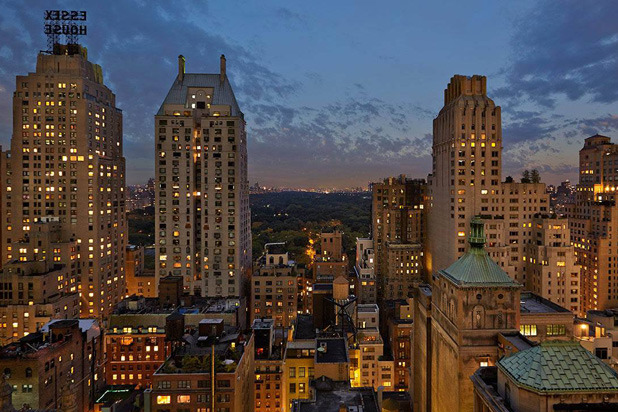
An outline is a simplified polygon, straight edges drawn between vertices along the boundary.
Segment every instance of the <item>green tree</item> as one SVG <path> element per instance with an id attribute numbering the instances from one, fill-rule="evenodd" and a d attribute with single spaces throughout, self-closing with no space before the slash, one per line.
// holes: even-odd
<path id="1" fill-rule="evenodd" d="M 537 169 L 533 169 L 530 174 L 530 179 L 532 183 L 540 183 L 541 180 L 539 172 Z"/>

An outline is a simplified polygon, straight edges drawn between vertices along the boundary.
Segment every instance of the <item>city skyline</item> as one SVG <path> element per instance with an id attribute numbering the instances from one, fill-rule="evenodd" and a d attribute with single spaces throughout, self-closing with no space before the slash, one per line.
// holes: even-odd
<path id="1" fill-rule="evenodd" d="M 322 6 L 319 13 L 275 5 L 128 2 L 104 4 L 37 0 L 33 8 L 8 5 L 0 20 L 0 34 L 9 40 L 0 49 L 0 137 L 5 119 L 11 119 L 10 141 L 0 152 L 0 411 L 96 412 L 100 410 L 162 412 L 384 412 L 618 410 L 618 244 L 618 144 L 612 141 L 615 121 L 618 26 L 605 22 L 614 5 L 542 2 L 515 6 L 471 1 L 446 8 L 427 5 L 372 9 L 356 2 Z M 3 107 L 4 90 L 13 90 L 10 106 Z M 46 41 L 32 30 L 39 23 Z"/>
<path id="2" fill-rule="evenodd" d="M 615 22 L 602 16 L 612 16 L 617 6 L 609 2 L 563 7 L 551 2 L 537 3 L 456 5 L 445 8 L 423 4 L 414 9 L 404 4 L 378 12 L 358 2 L 328 7 L 329 13 L 316 12 L 325 8 L 290 8 L 282 3 L 238 8 L 238 3 L 162 6 L 153 9 L 141 3 L 101 5 L 87 2 L 78 6 L 89 11 L 90 34 L 82 41 L 91 51 L 91 60 L 107 68 L 105 81 L 118 91 L 118 106 L 124 110 L 128 184 L 142 183 L 153 176 L 152 118 L 181 52 L 187 57 L 187 73 L 215 72 L 218 63 L 214 57 L 225 53 L 231 63 L 230 76 L 248 120 L 249 180 L 270 186 L 342 188 L 361 185 L 400 173 L 424 179 L 431 168 L 431 124 L 440 106 L 439 91 L 453 74 L 489 76 L 488 92 L 502 103 L 504 119 L 505 174 L 518 178 L 523 169 L 539 168 L 544 182 L 555 184 L 564 179 L 577 180 L 577 153 L 584 138 L 597 132 L 611 136 L 618 126 L 614 73 L 618 48 Z M 10 137 L 12 76 L 32 70 L 31 52 L 45 47 L 42 19 L 45 8 L 71 8 L 75 2 L 33 2 L 40 15 L 27 11 L 18 4 L 3 3 L 6 11 L 0 19 L 0 31 L 6 40 L 0 52 L 0 143 L 7 148 Z M 187 37 L 197 39 L 198 47 L 181 47 Z M 277 169 L 272 168 L 272 158 L 277 160 Z"/>

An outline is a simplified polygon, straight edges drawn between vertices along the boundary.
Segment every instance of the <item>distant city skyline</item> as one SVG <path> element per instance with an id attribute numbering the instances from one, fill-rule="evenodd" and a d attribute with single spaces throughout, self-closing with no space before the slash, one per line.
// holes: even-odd
<path id="1" fill-rule="evenodd" d="M 213 3 L 152 4 L 136 2 L 111 2 L 31 1 L 27 10 L 18 2 L 1 1 L 4 12 L 0 18 L 0 32 L 4 40 L 0 50 L 0 142 L 7 149 L 12 127 L 12 94 L 15 89 L 15 76 L 35 70 L 32 56 L 46 45 L 43 29 L 43 11 L 52 8 L 88 10 L 89 35 L 82 41 L 90 50 L 90 60 L 105 67 L 105 80 L 116 92 L 124 117 L 124 135 L 128 185 L 140 183 L 154 175 L 153 118 L 175 72 L 178 53 L 187 57 L 187 72 L 216 72 L 220 53 L 224 53 L 230 63 L 229 75 L 248 122 L 249 180 L 266 186 L 313 187 L 365 187 L 368 182 L 401 174 L 424 179 L 430 171 L 432 122 L 441 106 L 443 87 L 454 74 L 488 76 L 488 94 L 502 109 L 504 121 L 504 175 L 519 178 L 523 169 L 539 169 L 543 182 L 556 184 L 565 179 L 577 182 L 577 153 L 584 138 L 598 132 L 613 137 L 618 129 L 618 23 L 612 18 L 618 11 L 618 4 L 606 0 L 593 3 L 567 2 L 469 3 L 428 4 L 395 3 L 391 7 L 375 9 L 374 4 L 361 1 L 299 5 L 273 1 L 267 4 Z"/>

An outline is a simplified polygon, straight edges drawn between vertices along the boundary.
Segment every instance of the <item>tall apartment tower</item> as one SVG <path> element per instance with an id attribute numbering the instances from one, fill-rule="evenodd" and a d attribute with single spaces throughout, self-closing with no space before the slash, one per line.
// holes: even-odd
<path id="1" fill-rule="evenodd" d="M 445 268 L 465 252 L 466 246 L 466 237 L 469 232 L 469 223 L 473 216 L 480 213 L 482 205 L 488 205 L 499 188 L 501 180 L 501 149 L 502 144 L 501 109 L 486 94 L 486 77 L 477 75 L 471 77 L 454 75 L 444 92 L 444 105 L 433 124 L 433 168 L 429 180 L 431 206 L 429 215 L 427 264 L 430 273 Z"/>
<path id="2" fill-rule="evenodd" d="M 424 262 L 424 249 L 426 234 L 426 197 L 427 185 L 423 179 L 410 179 L 401 174 L 398 178 L 390 177 L 372 185 L 372 231 L 376 261 L 375 270 L 375 275 L 378 282 L 378 292 L 379 300 L 402 299 L 411 296 L 414 285 L 419 283 L 421 279 L 425 279 Z"/>
<path id="3" fill-rule="evenodd" d="M 125 291 L 124 269 L 127 232 L 125 212 L 125 162 L 122 143 L 122 112 L 115 106 L 115 94 L 104 84 L 101 66 L 88 61 L 86 49 L 76 44 L 66 45 L 56 44 L 50 53 L 41 52 L 37 58 L 36 71 L 16 78 L 16 88 L 13 98 L 13 132 L 10 151 L 3 156 L 2 208 L 2 262 L 23 261 L 34 253 L 51 259 L 55 252 L 27 244 L 36 223 L 44 220 L 60 222 L 60 236 L 57 242 L 76 242 L 78 285 L 74 286 L 80 294 L 81 316 L 104 317 L 123 296 Z M 74 262 L 55 260 L 54 264 L 71 266 Z"/>
<path id="4" fill-rule="evenodd" d="M 616 206 L 618 181 L 618 146 L 609 137 L 596 134 L 585 139 L 584 145 L 579 154 L 580 167 L 579 182 L 576 191 L 576 202 L 566 207 L 570 223 L 571 241 L 575 248 L 578 262 L 581 266 L 581 279 L 582 311 L 608 309 L 618 307 L 618 251 L 616 240 L 611 238 L 618 232 L 618 207 Z"/>
<path id="5" fill-rule="evenodd" d="M 226 60 L 222 54 L 219 74 L 185 74 L 185 60 L 183 56 L 178 57 L 178 73 L 155 118 L 156 166 L 156 283 L 168 275 L 182 276 L 184 292 L 200 296 L 239 296 L 244 294 L 244 285 L 251 269 L 251 241 L 247 167 L 247 147 L 244 116 L 239 107 L 226 74 Z"/>

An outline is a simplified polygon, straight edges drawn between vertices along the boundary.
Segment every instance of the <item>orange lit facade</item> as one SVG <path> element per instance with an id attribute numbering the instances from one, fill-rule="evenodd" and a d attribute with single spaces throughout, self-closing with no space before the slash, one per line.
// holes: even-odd
<path id="1" fill-rule="evenodd" d="M 126 289 L 124 280 L 126 239 L 125 190 L 125 161 L 123 155 L 122 128 L 122 112 L 115 106 L 115 95 L 104 83 L 101 67 L 89 61 L 86 49 L 78 45 L 56 45 L 52 54 L 40 53 L 37 57 L 36 71 L 16 78 L 16 87 L 13 96 L 13 136 L 11 140 L 10 157 L 3 157 L 7 162 L 3 178 L 2 231 L 2 263 L 19 258 L 19 253 L 14 244 L 31 235 L 34 225 L 42 219 L 56 219 L 62 227 L 63 240 L 77 242 L 77 272 L 82 316 L 99 317 L 107 315 L 124 295 Z M 72 262 L 60 261 L 67 266 Z"/>
<path id="2" fill-rule="evenodd" d="M 255 359 L 254 411 L 259 412 L 282 412 L 286 410 L 286 391 L 283 372 L 283 363 L 281 359 L 273 360 L 269 360 Z"/>
<path id="3" fill-rule="evenodd" d="M 5 264 L 0 272 L 0 343 L 5 344 L 37 331 L 51 319 L 79 318 L 80 308 L 78 289 L 76 241 L 62 242 L 61 225 L 58 221 L 47 221 L 34 223 L 31 228 L 31 235 L 27 241 L 12 244 L 18 257 Z"/>
<path id="4" fill-rule="evenodd" d="M 145 401 L 150 403 L 152 412 L 161 412 L 165 411 L 174 412 L 192 411 L 199 412 L 221 411 L 238 412 L 254 412 L 254 376 L 255 372 L 253 338 L 252 336 L 244 347 L 239 360 L 227 366 L 216 365 L 214 378 L 211 373 L 211 366 L 209 362 L 204 362 L 204 368 L 200 370 L 185 371 L 183 368 L 168 370 L 165 363 L 153 376 L 153 383 L 152 388 L 145 396 Z M 205 347 L 204 354 L 198 358 L 208 360 L 207 354 L 209 350 Z M 185 358 L 181 355 L 178 359 Z"/>
<path id="5" fill-rule="evenodd" d="M 580 168 L 580 176 L 576 194 L 576 203 L 567 207 L 571 232 L 571 240 L 577 256 L 577 262 L 581 267 L 581 309 L 583 313 L 589 310 L 603 310 L 618 307 L 618 250 L 612 246 L 612 233 L 618 232 L 618 208 L 616 204 L 616 188 L 618 180 L 618 147 L 606 136 L 596 135 L 587 138 L 579 154 Z"/>
<path id="6" fill-rule="evenodd" d="M 106 380 L 109 385 L 125 385 L 129 384 L 149 388 L 152 384 L 152 377 L 154 373 L 163 363 L 170 351 L 170 343 L 166 342 L 164 329 L 154 326 L 145 326 L 137 328 L 126 327 L 122 329 L 114 328 L 108 331 L 105 338 L 105 349 L 108 361 L 105 370 Z"/>

